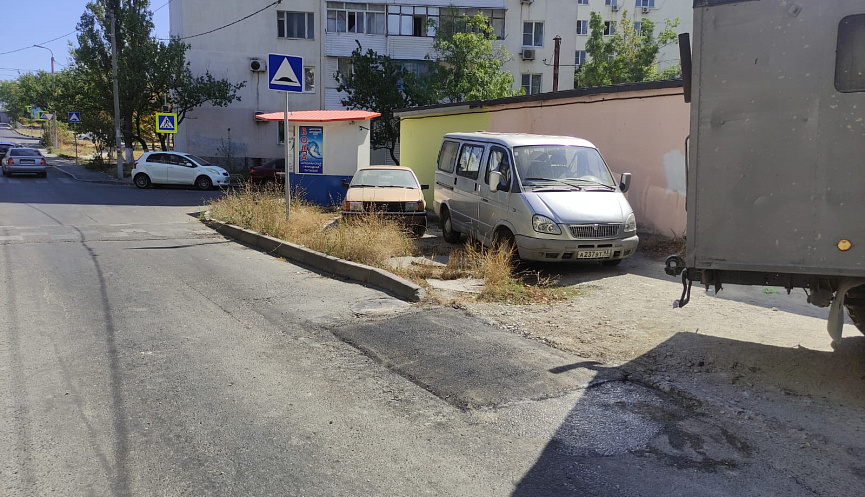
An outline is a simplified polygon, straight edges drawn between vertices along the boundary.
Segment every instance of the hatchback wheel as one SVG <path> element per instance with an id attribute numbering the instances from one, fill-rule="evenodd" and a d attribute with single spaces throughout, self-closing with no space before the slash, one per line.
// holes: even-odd
<path id="1" fill-rule="evenodd" d="M 209 177 L 205 176 L 199 176 L 195 182 L 195 186 L 201 190 L 207 190 L 211 189 L 213 185 L 212 181 Z"/>
<path id="2" fill-rule="evenodd" d="M 145 173 L 140 173 L 135 176 L 134 181 L 135 185 L 139 188 L 148 188 L 151 184 L 151 180 Z"/>

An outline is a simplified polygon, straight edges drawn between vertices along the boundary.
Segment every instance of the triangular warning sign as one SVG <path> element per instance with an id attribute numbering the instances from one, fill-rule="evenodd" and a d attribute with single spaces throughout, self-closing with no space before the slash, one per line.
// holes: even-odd
<path id="1" fill-rule="evenodd" d="M 301 86 L 300 81 L 295 72 L 292 68 L 287 58 L 285 57 L 271 80 L 271 84 L 280 84 L 288 86 Z"/>
<path id="2" fill-rule="evenodd" d="M 163 130 L 174 129 L 174 125 L 173 121 L 170 117 L 166 116 L 165 116 L 159 126 L 160 130 Z"/>

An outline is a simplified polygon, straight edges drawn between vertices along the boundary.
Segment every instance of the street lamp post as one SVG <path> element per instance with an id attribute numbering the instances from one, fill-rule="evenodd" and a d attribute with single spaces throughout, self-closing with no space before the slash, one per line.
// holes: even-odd
<path id="1" fill-rule="evenodd" d="M 58 153 L 58 136 L 57 125 L 58 111 L 55 107 L 52 112 L 53 130 L 53 139 L 54 153 Z M 56 92 L 55 71 L 54 66 L 55 60 L 53 52 L 50 48 L 39 45 L 32 45 L 35 47 L 48 50 L 51 54 L 51 63 L 52 85 L 52 92 L 54 97 L 56 98 Z"/>

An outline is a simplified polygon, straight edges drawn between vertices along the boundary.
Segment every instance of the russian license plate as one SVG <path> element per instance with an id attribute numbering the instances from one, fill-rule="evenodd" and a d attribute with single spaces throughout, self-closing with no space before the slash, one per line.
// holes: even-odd
<path id="1" fill-rule="evenodd" d="M 583 250 L 577 252 L 577 259 L 590 259 L 609 258 L 612 254 L 612 250 Z"/>
<path id="2" fill-rule="evenodd" d="M 21 162 L 23 164 L 35 164 L 35 160 L 33 159 L 22 159 Z"/>

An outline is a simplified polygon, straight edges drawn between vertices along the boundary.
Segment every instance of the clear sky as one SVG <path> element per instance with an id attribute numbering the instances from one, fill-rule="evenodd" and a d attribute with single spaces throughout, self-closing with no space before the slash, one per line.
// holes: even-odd
<path id="1" fill-rule="evenodd" d="M 40 44 L 52 50 L 55 58 L 55 70 L 58 71 L 67 66 L 69 57 L 69 43 L 77 43 L 75 32 L 76 26 L 89 0 L 0 0 L 0 13 L 2 32 L 0 39 L 0 80 L 16 79 L 19 74 L 41 70 L 51 72 L 51 54 L 46 50 L 34 47 L 33 44 Z M 160 38 L 168 38 L 169 28 L 169 4 L 171 0 L 150 0 L 150 8 L 154 13 L 155 35 Z"/>

